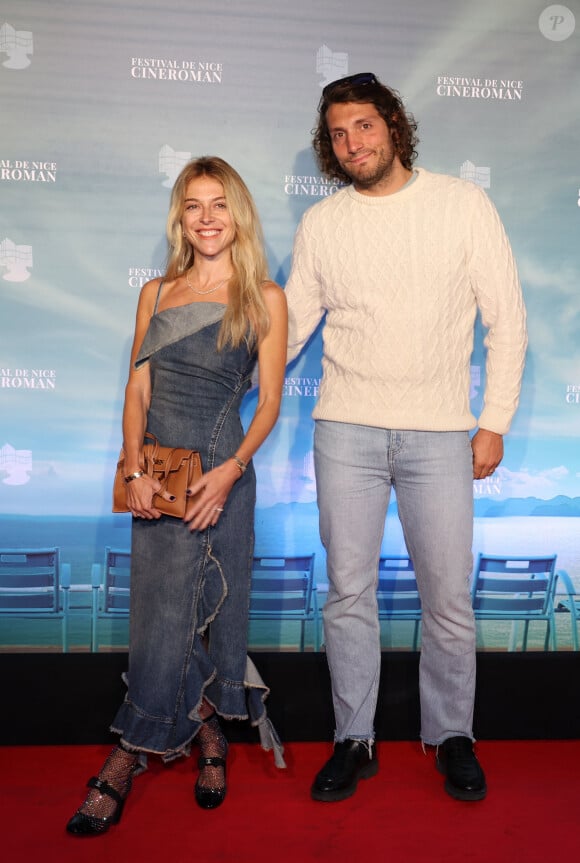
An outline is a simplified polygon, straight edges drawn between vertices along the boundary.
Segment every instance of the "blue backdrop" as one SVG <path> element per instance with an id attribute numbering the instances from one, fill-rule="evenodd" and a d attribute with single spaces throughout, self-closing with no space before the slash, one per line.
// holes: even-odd
<path id="1" fill-rule="evenodd" d="M 309 147 L 321 86 L 342 75 L 367 69 L 398 90 L 419 122 L 419 165 L 480 183 L 495 202 L 512 241 L 528 306 L 530 343 L 520 408 L 506 443 L 505 461 L 490 480 L 473 483 L 476 503 L 475 552 L 558 553 L 558 561 L 580 585 L 580 316 L 579 2 L 551 5 L 533 0 L 357 0 L 293 0 L 144 0 L 55 2 L 3 0 L 0 24 L 0 301 L 0 547 L 58 545 L 77 585 L 89 584 L 91 564 L 102 559 L 104 545 L 129 546 L 128 518 L 110 515 L 111 480 L 121 441 L 120 419 L 136 303 L 141 284 L 162 272 L 166 251 L 164 229 L 170 188 L 182 165 L 192 156 L 217 153 L 235 165 L 254 194 L 264 225 L 272 277 L 284 285 L 289 270 L 294 230 L 304 210 L 335 188 L 321 177 Z M 324 587 L 324 552 L 319 543 L 311 446 L 313 409 L 320 377 L 320 335 L 288 370 L 280 422 L 258 456 L 257 551 L 268 554 L 316 552 L 316 580 Z M 472 362 L 472 399 L 478 412 L 484 383 L 482 333 L 478 330 Z M 384 541 L 384 552 L 405 552 L 398 520 L 389 518 Z M 251 416 L 255 396 L 249 395 L 243 412 Z"/>

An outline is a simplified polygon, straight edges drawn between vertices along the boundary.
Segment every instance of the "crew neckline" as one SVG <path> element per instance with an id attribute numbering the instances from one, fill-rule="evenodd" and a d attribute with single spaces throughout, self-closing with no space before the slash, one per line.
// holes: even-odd
<path id="1" fill-rule="evenodd" d="M 419 168 L 413 168 L 411 176 L 402 187 L 395 192 L 387 195 L 367 195 L 357 191 L 352 183 L 347 188 L 348 194 L 355 200 L 371 205 L 376 206 L 385 205 L 389 202 L 399 200 L 401 195 L 407 194 L 417 186 L 417 182 L 423 173 L 423 169 Z"/>

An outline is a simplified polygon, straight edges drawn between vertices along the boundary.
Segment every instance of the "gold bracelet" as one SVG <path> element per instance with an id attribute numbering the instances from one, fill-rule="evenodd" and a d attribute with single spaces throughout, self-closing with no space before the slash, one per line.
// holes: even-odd
<path id="1" fill-rule="evenodd" d="M 244 474 L 247 469 L 247 463 L 244 462 L 241 458 L 236 455 L 235 454 L 232 458 L 236 464 L 240 471 L 242 475 Z"/>
<path id="2" fill-rule="evenodd" d="M 143 476 L 144 471 L 140 470 L 129 475 L 124 477 L 124 482 L 128 484 L 134 480 Z"/>

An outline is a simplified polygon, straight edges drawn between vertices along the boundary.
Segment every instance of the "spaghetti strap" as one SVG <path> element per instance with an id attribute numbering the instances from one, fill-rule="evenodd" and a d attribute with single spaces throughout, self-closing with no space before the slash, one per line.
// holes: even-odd
<path id="1" fill-rule="evenodd" d="M 164 282 L 164 280 L 161 280 L 158 290 L 154 307 L 153 314 L 157 314 L 161 293 Z"/>

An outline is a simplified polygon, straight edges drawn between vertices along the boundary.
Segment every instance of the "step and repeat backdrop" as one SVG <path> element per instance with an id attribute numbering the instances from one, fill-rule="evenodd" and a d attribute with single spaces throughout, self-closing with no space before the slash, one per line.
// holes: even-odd
<path id="1" fill-rule="evenodd" d="M 504 221 L 516 255 L 528 307 L 530 343 L 520 408 L 508 438 L 504 463 L 489 480 L 474 483 L 476 510 L 474 553 L 553 554 L 580 589 L 580 3 L 549 4 L 535 0 L 357 0 L 295 0 L 291 5 L 277 0 L 53 0 L 3 0 L 0 17 L 0 549 L 56 548 L 65 581 L 70 574 L 68 649 L 90 649 L 91 608 L 103 602 L 95 582 L 107 548 L 130 548 L 129 517 L 111 515 L 111 483 L 121 442 L 121 412 L 137 298 L 144 281 L 163 273 L 166 249 L 164 228 L 171 186 L 182 166 L 193 156 L 216 153 L 235 165 L 254 195 L 263 221 L 272 278 L 285 285 L 295 230 L 303 211 L 338 188 L 321 176 L 309 146 L 322 86 L 343 75 L 369 70 L 399 91 L 419 123 L 419 166 L 471 180 L 486 189 Z M 313 554 L 319 602 L 324 602 L 325 560 L 318 533 L 312 453 L 312 412 L 321 380 L 319 333 L 287 372 L 280 422 L 255 460 L 259 480 L 255 551 L 264 555 Z M 60 648 L 63 598 L 36 618 L 2 599 L 0 649 Z M 485 382 L 484 334 L 478 326 L 472 360 L 472 404 L 477 415 Z M 406 553 L 393 500 L 382 547 L 385 554 Z M 254 636 L 256 644 L 292 646 L 294 637 L 280 627 Z M 98 642 L 115 646 L 114 620 Z M 482 636 L 485 646 L 506 645 L 494 633 Z M 246 422 L 255 408 L 255 393 L 243 405 Z"/>

